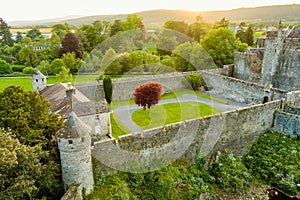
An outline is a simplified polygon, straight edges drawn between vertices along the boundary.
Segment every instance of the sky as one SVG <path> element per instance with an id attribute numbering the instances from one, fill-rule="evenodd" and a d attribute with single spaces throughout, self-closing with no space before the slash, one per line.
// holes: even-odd
<path id="1" fill-rule="evenodd" d="M 254 7 L 272 5 L 300 4 L 300 0 L 50 0 L 46 1 L 30 0 L 5 0 L 0 3 L 0 18 L 7 22 L 19 20 L 36 20 L 56 18 L 64 17 L 72 15 L 89 16 L 93 15 L 116 14 L 127 14 L 141 11 L 159 9 L 168 9 L 200 11 L 217 10 L 226 10 L 244 7 Z"/>

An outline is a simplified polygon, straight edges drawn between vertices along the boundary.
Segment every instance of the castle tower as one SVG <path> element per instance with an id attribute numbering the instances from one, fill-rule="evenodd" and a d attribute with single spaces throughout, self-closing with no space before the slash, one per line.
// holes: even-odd
<path id="1" fill-rule="evenodd" d="M 281 29 L 278 30 L 280 31 L 271 31 L 267 32 L 265 44 L 265 51 L 264 55 L 262 73 L 261 84 L 265 85 L 270 84 L 274 87 L 278 87 L 278 79 L 279 73 L 282 63 L 282 58 L 284 46 L 284 38 L 283 33 Z"/>
<path id="2" fill-rule="evenodd" d="M 91 128 L 79 119 L 73 111 L 69 116 L 65 125 L 59 132 L 57 136 L 58 142 L 58 147 L 60 151 L 61 164 L 62 170 L 62 176 L 65 188 L 66 189 L 74 183 L 81 183 L 83 188 L 85 188 L 87 195 L 93 190 L 93 183 L 94 185 L 93 176 L 91 154 L 91 137 L 90 139 Z"/>
<path id="3" fill-rule="evenodd" d="M 45 88 L 46 88 L 47 85 L 46 80 L 46 76 L 45 76 L 37 69 L 36 68 L 34 75 L 33 73 L 32 80 L 33 90 L 39 92 Z"/>
<path id="4" fill-rule="evenodd" d="M 267 35 L 266 45 L 264 58 L 263 63 L 262 75 L 261 84 L 272 84 L 274 87 L 290 91 L 299 89 L 300 85 L 299 79 L 300 73 L 300 27 L 293 27 L 288 33 L 284 33 L 280 28 L 278 33 L 272 32 L 268 32 Z"/>

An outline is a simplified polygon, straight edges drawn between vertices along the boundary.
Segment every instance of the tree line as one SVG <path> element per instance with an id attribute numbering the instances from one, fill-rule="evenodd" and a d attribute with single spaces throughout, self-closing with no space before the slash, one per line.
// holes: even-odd
<path id="1" fill-rule="evenodd" d="M 56 24 L 51 27 L 51 38 L 45 39 L 38 28 L 34 27 L 26 33 L 25 38 L 19 31 L 14 42 L 11 37 L 10 28 L 2 18 L 0 22 L 0 74 L 23 73 L 31 75 L 36 67 L 46 75 L 56 75 L 62 72 L 75 75 L 79 69 L 83 72 L 96 72 L 105 65 L 105 74 L 124 74 L 134 68 L 136 71 L 153 72 L 168 70 L 165 66 L 169 67 L 169 70 L 186 71 L 192 71 L 200 65 L 207 64 L 208 57 L 198 59 L 197 56 L 206 51 L 216 64 L 219 67 L 233 62 L 233 56 L 235 51 L 244 51 L 247 46 L 244 42 L 248 42 L 248 45 L 252 45 L 250 37 L 251 33 L 244 34 L 245 30 L 240 30 L 238 34 L 228 28 L 230 22 L 224 18 L 219 21 L 214 23 L 210 23 L 203 21 L 202 17 L 198 16 L 193 24 L 188 24 L 183 21 L 176 21 L 170 20 L 164 23 L 163 28 L 177 32 L 186 36 L 193 40 L 190 46 L 187 39 L 182 39 L 182 36 L 171 35 L 166 31 L 160 31 L 156 29 L 152 32 L 147 32 L 141 17 L 135 14 L 129 14 L 125 21 L 116 20 L 112 23 L 105 21 L 96 20 L 91 24 L 86 24 L 79 27 L 72 27 L 67 24 Z M 134 29 L 135 33 L 134 44 L 126 43 L 119 47 L 114 48 L 118 42 L 117 35 Z M 107 43 L 107 48 L 97 49 L 98 45 L 105 42 Z M 180 55 L 188 55 L 184 58 Z M 112 38 L 111 43 L 107 41 Z M 135 48 L 130 48 L 133 44 Z M 157 67 L 151 66 L 152 63 Z"/>

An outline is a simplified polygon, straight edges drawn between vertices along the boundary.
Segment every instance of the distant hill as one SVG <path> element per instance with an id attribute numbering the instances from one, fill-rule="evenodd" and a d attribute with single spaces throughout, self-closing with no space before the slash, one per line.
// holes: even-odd
<path id="1" fill-rule="evenodd" d="M 292 5 L 283 5 L 269 6 L 249 8 L 240 8 L 231 10 L 213 11 L 198 12 L 181 10 L 156 10 L 146 11 L 135 13 L 143 18 L 143 21 L 146 26 L 159 26 L 163 25 L 165 21 L 172 20 L 184 21 L 190 23 L 195 22 L 196 16 L 201 15 L 205 21 L 213 22 L 221 19 L 224 17 L 230 21 L 239 22 L 243 21 L 248 22 L 278 23 L 280 19 L 285 23 L 300 22 L 300 4 L 294 4 Z M 9 25 L 13 27 L 20 27 L 36 25 L 40 25 L 51 26 L 58 23 L 67 23 L 71 25 L 79 26 L 83 24 L 90 24 L 96 20 L 104 20 L 112 22 L 117 19 L 125 20 L 128 14 L 121 14 L 119 15 L 100 15 L 81 17 L 78 16 L 74 17 L 61 18 L 44 20 L 32 21 L 18 21 L 8 22 Z"/>

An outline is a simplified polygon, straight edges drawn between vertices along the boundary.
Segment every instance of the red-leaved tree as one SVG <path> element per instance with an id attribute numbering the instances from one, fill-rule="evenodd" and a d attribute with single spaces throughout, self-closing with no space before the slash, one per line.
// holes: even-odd
<path id="1" fill-rule="evenodd" d="M 143 109 L 146 109 L 146 106 L 149 109 L 153 106 L 157 104 L 161 96 L 162 92 L 162 88 L 159 82 L 149 82 L 148 83 L 139 85 L 139 86 L 135 88 L 134 95 L 133 93 L 134 97 L 135 103 L 139 106 L 143 107 Z"/>

